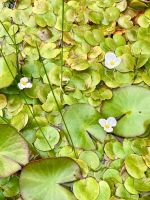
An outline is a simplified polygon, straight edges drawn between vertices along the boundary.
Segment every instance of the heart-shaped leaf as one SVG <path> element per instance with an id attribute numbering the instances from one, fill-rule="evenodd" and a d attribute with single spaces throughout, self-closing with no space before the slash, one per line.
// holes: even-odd
<path id="1" fill-rule="evenodd" d="M 73 195 L 71 191 L 65 187 L 65 183 L 71 182 L 77 180 L 78 177 L 80 177 L 80 169 L 76 162 L 69 158 L 65 157 L 62 157 L 58 158 L 53 158 L 40 160 L 29 164 L 23 169 L 21 174 L 20 181 L 21 194 L 22 194 L 24 200 L 34 200 L 32 199 L 41 200 L 51 200 L 49 199 L 58 200 L 76 200 L 75 196 Z"/>
<path id="2" fill-rule="evenodd" d="M 37 139 L 36 140 L 34 144 L 36 148 L 42 151 L 48 151 L 54 148 L 57 143 L 58 143 L 60 138 L 59 133 L 56 129 L 50 126 L 46 126 L 41 128 L 43 132 L 44 136 L 45 134 L 45 139 L 43 136 L 40 129 L 36 132 Z M 46 140 L 47 138 L 47 142 Z M 48 144 L 49 142 L 49 146 Z"/>
<path id="3" fill-rule="evenodd" d="M 1 123 L 0 128 L 0 177 L 6 177 L 16 172 L 21 169 L 21 166 L 27 164 L 28 162 L 28 149 L 27 145 L 23 139 L 17 132 L 17 130 L 10 126 L 4 124 L 2 125 Z"/>
<path id="4" fill-rule="evenodd" d="M 93 141 L 91 137 L 89 136 L 92 136 L 98 140 L 103 141 L 104 141 L 106 133 L 98 123 L 99 117 L 100 119 L 100 114 L 91 106 L 87 104 L 75 104 L 71 106 L 70 106 L 66 112 L 64 114 L 64 118 L 66 123 L 71 137 L 74 145 L 76 147 L 82 148 L 86 150 L 90 150 L 95 149 L 95 146 Z"/>
<path id="5" fill-rule="evenodd" d="M 114 129 L 114 133 L 117 135 L 124 137 L 133 137 L 141 135 L 145 132 L 147 128 L 150 123 L 150 103 L 149 105 L 150 99 L 150 92 L 148 89 L 140 87 L 134 86 L 129 86 L 131 87 L 127 87 L 115 90 L 113 93 L 113 97 L 110 101 L 105 101 L 102 107 L 102 112 L 105 118 L 106 117 L 112 116 L 118 118 L 118 122 L 116 127 Z"/>
<path id="6" fill-rule="evenodd" d="M 99 184 L 100 190 L 98 198 L 95 200 L 109 200 L 111 195 L 111 191 L 109 185 L 106 181 L 100 181 Z"/>
<path id="7" fill-rule="evenodd" d="M 96 200 L 98 196 L 99 192 L 99 185 L 95 179 L 91 177 L 88 177 L 88 178 L 80 180 L 74 183 L 73 189 L 74 193 L 77 198 L 77 199 L 84 200 Z"/>
<path id="8" fill-rule="evenodd" d="M 126 169 L 129 174 L 133 177 L 139 179 L 139 178 L 143 178 L 145 175 L 144 173 L 147 169 L 147 167 L 142 158 L 142 157 L 135 154 L 130 154 L 130 155 L 126 157 L 125 162 Z"/>

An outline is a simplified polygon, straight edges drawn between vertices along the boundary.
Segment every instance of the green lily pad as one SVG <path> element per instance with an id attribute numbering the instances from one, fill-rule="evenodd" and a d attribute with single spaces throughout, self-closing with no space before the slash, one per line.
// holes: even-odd
<path id="1" fill-rule="evenodd" d="M 95 149 L 95 146 L 93 141 L 90 136 L 90 135 L 97 139 L 97 140 L 104 141 L 106 133 L 98 123 L 98 121 L 100 117 L 99 113 L 91 106 L 87 104 L 77 104 L 70 106 L 64 114 L 64 118 L 66 123 L 71 137 L 74 145 L 76 147 L 82 148 L 86 150 L 90 150 Z"/>
<path id="2" fill-rule="evenodd" d="M 88 177 L 88 178 L 80 180 L 74 183 L 73 187 L 73 191 L 75 195 L 78 198 L 76 199 L 85 200 L 96 200 L 98 196 L 99 192 L 99 185 L 95 179 L 91 177 Z"/>
<path id="3" fill-rule="evenodd" d="M 0 177 L 6 177 L 16 172 L 21 169 L 21 166 L 27 164 L 28 162 L 28 148 L 26 143 L 23 139 L 17 132 L 14 128 L 8 125 L 0 125 Z"/>
<path id="4" fill-rule="evenodd" d="M 118 122 L 116 127 L 114 129 L 114 134 L 124 137 L 133 137 L 141 135 L 145 132 L 147 128 L 150 123 L 150 103 L 149 105 L 150 97 L 150 92 L 148 89 L 140 87 L 134 86 L 129 86 L 131 87 L 127 87 L 115 90 L 113 93 L 113 97 L 110 101 L 105 101 L 102 107 L 102 114 L 103 114 L 105 118 L 112 116 L 118 118 Z"/>
<path id="5" fill-rule="evenodd" d="M 125 162 L 126 169 L 129 174 L 133 177 L 139 179 L 144 177 L 146 175 L 144 174 L 147 169 L 147 167 L 142 158 L 142 157 L 135 154 L 130 154 L 130 155 L 126 157 Z"/>
<path id="6" fill-rule="evenodd" d="M 37 138 L 35 142 L 34 143 L 35 147 L 39 150 L 44 151 L 48 151 L 54 148 L 57 143 L 59 142 L 60 136 L 58 131 L 54 128 L 50 126 L 48 126 L 40 128 L 43 130 L 42 131 L 41 133 L 41 130 L 39 129 L 36 133 Z M 43 136 L 44 133 L 45 137 Z M 42 132 L 44 132 L 43 133 L 42 135 Z M 49 141 L 49 146 L 48 144 Z M 47 139 L 47 141 L 45 140 Z M 46 136 L 46 139 L 45 138 Z"/>
<path id="7" fill-rule="evenodd" d="M 80 177 L 80 169 L 76 162 L 69 158 L 63 157 L 59 157 L 61 158 L 55 158 L 45 159 L 30 163 L 22 170 L 20 180 L 20 187 L 22 196 L 24 200 L 38 199 L 47 200 L 53 199 L 56 200 L 76 200 L 75 196 L 73 195 L 71 191 L 65 187 L 65 183 L 72 182 L 76 180 Z"/>
<path id="8" fill-rule="evenodd" d="M 11 56 L 7 56 L 5 57 L 9 66 L 9 69 L 3 57 L 0 57 L 0 67 L 1 65 L 0 70 L 0 89 L 6 87 L 7 87 L 13 82 L 14 78 L 16 75 L 16 69 L 15 64 L 16 66 L 15 59 L 16 61 L 15 56 L 16 55 L 9 55 Z M 11 71 L 13 75 L 13 76 L 12 78 Z M 9 70 L 10 67 L 11 73 Z"/>

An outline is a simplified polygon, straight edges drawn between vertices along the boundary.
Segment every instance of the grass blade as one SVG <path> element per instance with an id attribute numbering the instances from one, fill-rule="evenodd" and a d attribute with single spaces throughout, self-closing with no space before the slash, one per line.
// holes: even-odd
<path id="1" fill-rule="evenodd" d="M 36 119 L 36 117 L 35 117 L 33 112 L 32 111 L 32 110 L 28 104 L 27 99 L 26 101 L 26 96 L 24 92 L 25 91 L 20 91 L 19 90 L 20 94 L 24 100 L 32 116 L 35 121 L 35 123 L 36 123 L 44 138 L 50 148 L 51 149 L 52 149 L 50 144 L 45 135 L 40 125 Z M 16 83 L 17 84 L 18 84 L 15 78 L 15 77 L 12 72 L 6 59 L 1 49 L 2 58 L 3 57 L 6 64 L 12 76 Z"/>
<path id="2" fill-rule="evenodd" d="M 63 80 L 63 72 L 64 58 L 64 40 L 63 42 L 64 38 L 64 0 L 62 0 L 62 22 L 61 26 L 62 24 L 61 29 L 61 57 L 60 55 L 61 63 L 61 69 L 60 80 L 61 78 L 60 82 L 60 86 L 62 91 L 63 91 L 63 82 L 62 84 Z"/>
<path id="3" fill-rule="evenodd" d="M 53 89 L 52 85 L 51 84 L 50 80 L 48 76 L 46 68 L 41 55 L 40 52 L 38 45 L 36 43 L 37 50 L 39 55 L 39 59 L 41 63 L 45 73 L 48 83 L 54 99 L 57 106 L 58 110 L 60 114 L 64 125 L 67 132 L 68 136 L 66 136 L 67 139 L 69 143 L 72 147 L 76 157 L 77 159 L 77 156 L 73 142 L 68 129 L 67 125 L 65 121 L 61 110 L 58 102 L 54 92 Z"/>

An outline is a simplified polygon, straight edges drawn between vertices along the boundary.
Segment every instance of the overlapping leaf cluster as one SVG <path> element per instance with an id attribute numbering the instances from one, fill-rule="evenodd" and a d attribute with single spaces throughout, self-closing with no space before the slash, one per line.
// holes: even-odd
<path id="1" fill-rule="evenodd" d="M 150 200 L 150 140 L 149 136 L 150 112 L 149 106 L 150 94 L 149 88 L 150 84 L 150 13 L 149 2 L 144 0 L 69 0 L 65 1 L 59 0 L 0 0 L 0 7 L 0 200 L 8 199 L 25 200 L 31 200 L 35 199 L 42 200 L 120 200 Z M 114 130 L 114 134 L 107 134 L 98 123 L 99 118 L 110 116 L 116 117 L 118 124 Z M 113 51 L 121 60 L 121 64 L 114 70 L 107 69 L 104 65 L 105 52 Z M 17 84 L 23 76 L 30 78 L 33 84 L 33 88 L 20 91 Z M 64 118 L 60 115 L 60 109 Z M 47 71 L 46 75 L 43 65 Z M 52 85 L 52 90 L 48 82 Z"/>

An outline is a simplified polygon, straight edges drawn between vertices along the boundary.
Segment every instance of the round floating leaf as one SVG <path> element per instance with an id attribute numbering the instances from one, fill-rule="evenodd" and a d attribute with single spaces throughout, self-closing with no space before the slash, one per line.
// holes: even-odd
<path id="1" fill-rule="evenodd" d="M 114 169 L 110 169 L 112 168 L 108 169 L 104 172 L 103 177 L 104 180 L 111 181 L 117 183 L 121 183 L 122 182 L 121 175 L 120 175 L 118 170 Z"/>
<path id="2" fill-rule="evenodd" d="M 113 151 L 116 156 L 115 155 L 115 159 L 116 157 L 121 158 L 122 158 L 122 159 L 126 156 L 124 151 L 123 146 L 120 142 L 116 141 L 113 143 Z"/>
<path id="3" fill-rule="evenodd" d="M 7 63 L 6 65 L 6 63 L 3 57 L 0 57 L 0 89 L 8 86 L 12 83 L 14 78 L 12 78 L 16 76 L 15 58 L 15 55 L 10 55 L 12 56 L 6 56 Z M 9 69 L 7 65 L 8 64 L 9 65 Z M 9 70 L 10 67 L 11 73 Z M 12 71 L 13 77 L 11 74 Z"/>
<path id="4" fill-rule="evenodd" d="M 4 189 L 3 195 L 4 193 L 5 197 L 13 197 L 17 195 L 18 193 L 19 195 L 19 178 L 16 176 L 12 176 L 14 177 L 11 177 L 8 183 L 3 186 L 3 191 Z"/>
<path id="5" fill-rule="evenodd" d="M 123 15 L 119 18 L 118 22 L 119 26 L 121 26 L 123 28 L 128 29 L 132 28 L 133 24 L 133 22 L 131 20 L 131 16 L 129 15 Z"/>
<path id="6" fill-rule="evenodd" d="M 110 101 L 105 101 L 102 107 L 102 112 L 105 118 L 106 117 L 112 116 L 119 119 L 117 125 L 114 129 L 114 133 L 117 135 L 124 137 L 133 137 L 141 135 L 145 132 L 150 122 L 150 103 L 149 105 L 150 99 L 150 92 L 148 89 L 140 87 L 134 86 L 129 86 L 131 87 L 127 87 L 115 90 L 113 93 L 113 97 Z"/>
<path id="7" fill-rule="evenodd" d="M 127 191 L 132 194 L 138 194 L 137 190 L 135 189 L 134 180 L 133 178 L 129 176 L 125 181 L 124 185 Z M 137 182 L 137 179 L 136 180 Z"/>
<path id="8" fill-rule="evenodd" d="M 123 184 L 118 184 L 118 188 L 116 190 L 116 196 L 126 199 L 132 199 L 129 197 L 131 197 L 130 193 L 126 190 Z"/>
<path id="9" fill-rule="evenodd" d="M 148 18 L 146 16 L 142 15 L 138 18 L 138 23 L 141 27 L 146 28 L 148 28 L 150 23 Z"/>
<path id="10" fill-rule="evenodd" d="M 150 190 L 150 178 L 144 178 L 142 179 L 137 179 L 139 180 L 135 179 L 134 180 L 134 185 L 136 190 L 140 192 L 149 192 Z"/>
<path id="11" fill-rule="evenodd" d="M 147 169 L 147 167 L 144 162 L 141 156 L 139 156 L 135 154 L 130 154 L 130 155 L 126 157 L 125 162 L 126 169 L 129 174 L 133 177 L 138 179 L 140 178 L 142 178 L 146 175 L 144 174 Z"/>
<path id="12" fill-rule="evenodd" d="M 133 44 L 131 48 L 131 49 L 134 54 L 138 54 L 138 55 L 142 54 L 143 56 L 143 54 L 148 55 L 150 55 L 150 46 L 149 42 L 142 40 L 138 40 L 140 41 L 137 41 L 134 43 Z"/>
<path id="13" fill-rule="evenodd" d="M 71 137 L 74 145 L 76 147 L 82 148 L 86 150 L 96 149 L 93 141 L 90 135 L 97 139 L 101 141 L 104 141 L 106 133 L 98 123 L 98 121 L 100 117 L 99 113 L 91 106 L 87 104 L 76 104 L 71 106 L 70 106 L 64 114 L 64 118 L 66 123 Z"/>
<path id="14" fill-rule="evenodd" d="M 11 125 L 14 127 L 19 131 L 25 127 L 28 122 L 28 114 L 24 112 L 21 112 L 19 113 L 12 118 L 11 121 Z"/>
<path id="15" fill-rule="evenodd" d="M 132 55 L 128 54 L 123 54 L 121 57 L 121 61 L 120 65 L 116 67 L 117 70 L 121 72 L 126 72 L 133 71 L 134 70 L 135 60 L 135 59 Z"/>
<path id="16" fill-rule="evenodd" d="M 38 0 L 34 1 L 34 3 L 33 12 L 37 14 L 42 14 L 46 13 L 49 9 L 48 1 L 46 0 Z"/>
<path id="17" fill-rule="evenodd" d="M 91 31 L 86 31 L 84 34 L 84 38 L 90 45 L 95 46 L 101 43 L 99 42 L 102 41 L 104 38 L 102 31 L 99 30 L 99 29 L 95 29 Z"/>
<path id="18" fill-rule="evenodd" d="M 21 0 L 18 5 L 18 9 L 24 9 L 28 8 L 31 4 L 31 0 Z"/>
<path id="19" fill-rule="evenodd" d="M 84 70 L 90 67 L 90 66 L 88 62 L 89 61 L 81 61 L 83 62 L 80 61 L 79 63 L 79 61 L 71 65 L 71 68 L 75 70 L 80 71 Z"/>
<path id="20" fill-rule="evenodd" d="M 90 168 L 94 170 L 96 170 L 99 166 L 100 162 L 98 156 L 95 152 L 89 151 L 84 151 L 80 154 L 79 158 L 87 163 Z"/>
<path id="21" fill-rule="evenodd" d="M 115 143 L 111 142 L 107 142 L 104 147 L 104 150 L 107 157 L 113 160 L 115 159 L 115 154 L 113 148 L 113 144 Z"/>
<path id="22" fill-rule="evenodd" d="M 69 158 L 65 157 L 61 157 L 59 158 L 55 158 L 45 159 L 34 162 L 31 163 L 26 166 L 22 171 L 20 179 L 20 185 L 21 193 L 23 197 L 24 200 L 38 199 L 47 200 L 53 199 L 56 200 L 76 200 L 76 199 L 72 193 L 65 187 L 65 183 L 71 182 L 76 180 L 80 175 L 80 169 L 76 162 Z"/>
<path id="23" fill-rule="evenodd" d="M 96 12 L 92 11 L 89 13 L 89 17 L 90 21 L 91 21 L 96 24 L 100 24 L 103 18 L 103 14 L 101 13 Z"/>
<path id="24" fill-rule="evenodd" d="M 106 16 L 106 19 L 110 22 L 114 21 L 118 19 L 120 15 L 120 12 L 118 8 L 116 7 L 111 7 L 107 8 L 105 12 Z"/>
<path id="25" fill-rule="evenodd" d="M 135 9 L 139 10 L 140 8 L 140 10 L 148 7 L 146 3 L 143 1 L 135 0 L 131 0 L 129 6 Z M 147 0 L 147 2 L 148 2 L 148 1 Z"/>
<path id="26" fill-rule="evenodd" d="M 24 165 L 28 163 L 28 149 L 27 145 L 23 139 L 17 132 L 17 130 L 12 127 L 8 125 L 0 125 L 0 177 L 6 177 L 16 172 L 21 169 L 21 165 Z"/>
<path id="27" fill-rule="evenodd" d="M 41 133 L 41 130 L 39 129 L 36 134 L 37 138 L 34 144 L 36 148 L 42 151 L 48 151 L 54 148 L 57 143 L 58 143 L 60 138 L 59 133 L 56 129 L 50 126 L 45 126 L 47 127 L 41 127 L 42 131 Z M 45 137 L 47 138 L 47 142 L 43 135 L 44 133 Z M 48 144 L 49 141 L 49 146 Z M 43 132 L 43 133 L 42 135 L 42 133 Z"/>
<path id="28" fill-rule="evenodd" d="M 76 199 L 85 200 L 96 200 L 98 196 L 99 192 L 99 185 L 95 179 L 91 177 L 84 179 L 78 181 L 74 183 L 73 187 L 73 191 L 75 195 L 78 198 Z"/>
<path id="29" fill-rule="evenodd" d="M 109 186 L 107 182 L 105 181 L 100 181 L 99 184 L 100 190 L 98 198 L 95 200 L 109 200 L 111 196 L 111 191 Z"/>

